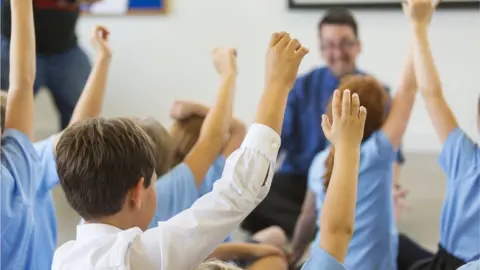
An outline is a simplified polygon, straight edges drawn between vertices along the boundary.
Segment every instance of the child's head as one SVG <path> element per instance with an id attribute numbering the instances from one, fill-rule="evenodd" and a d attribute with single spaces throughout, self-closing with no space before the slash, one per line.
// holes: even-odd
<path id="1" fill-rule="evenodd" d="M 5 121 L 7 97 L 7 92 L 2 90 L 0 90 L 0 130 L 0 134 L 4 134 L 3 133 L 5 129 Z"/>
<path id="2" fill-rule="evenodd" d="M 123 229 L 133 227 L 139 227 L 144 230 L 148 227 L 156 209 L 156 195 L 153 183 L 156 179 L 155 168 L 157 164 L 155 148 L 151 139 L 132 119 L 124 118 L 116 118 L 108 119 L 98 118 L 80 122 L 66 129 L 60 138 L 57 147 L 57 169 L 61 185 L 68 201 L 75 211 L 88 222 L 110 222 Z"/>
<path id="3" fill-rule="evenodd" d="M 157 163 L 155 169 L 157 176 L 164 175 L 172 166 L 172 141 L 170 136 L 168 132 L 161 123 L 156 120 L 152 118 L 147 118 L 145 119 L 135 119 L 136 122 L 151 139 L 155 146 L 157 157 Z"/>
<path id="4" fill-rule="evenodd" d="M 388 96 L 385 89 L 380 82 L 370 76 L 356 75 L 354 76 L 349 76 L 343 79 L 340 84 L 339 89 L 342 97 L 344 91 L 348 89 L 353 93 L 357 93 L 359 96 L 361 105 L 365 107 L 368 113 L 365 124 L 363 142 L 376 131 L 381 128 L 386 118 L 387 113 L 386 112 L 388 100 Z M 333 169 L 334 153 L 334 149 L 332 146 L 326 162 L 327 171 L 324 177 L 324 186 L 326 191 L 328 186 Z M 332 100 L 330 100 L 327 111 L 327 115 L 332 119 Z"/>
<path id="5" fill-rule="evenodd" d="M 209 260 L 211 261 L 206 261 L 199 265 L 196 269 L 197 270 L 243 270 L 232 264 L 224 262 L 217 260 Z"/>
<path id="6" fill-rule="evenodd" d="M 198 140 L 200 132 L 203 122 L 205 118 L 200 116 L 191 116 L 187 118 L 182 120 L 176 120 L 173 124 L 170 133 L 172 139 L 173 161 L 174 166 L 182 162 Z"/>

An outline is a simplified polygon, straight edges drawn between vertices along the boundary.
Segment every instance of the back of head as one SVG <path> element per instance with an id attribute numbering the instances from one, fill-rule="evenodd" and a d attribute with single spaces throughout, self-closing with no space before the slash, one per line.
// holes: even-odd
<path id="1" fill-rule="evenodd" d="M 68 201 L 75 211 L 86 220 L 90 220 L 110 216 L 116 214 L 122 210 L 128 192 L 139 183 L 139 179 L 144 178 L 144 187 L 149 187 L 153 177 L 156 177 L 154 170 L 156 163 L 156 153 L 152 142 L 148 135 L 131 119 L 125 118 L 118 118 L 108 119 L 98 118 L 77 123 L 66 129 L 57 144 L 57 169 L 61 185 Z"/>
<path id="2" fill-rule="evenodd" d="M 7 96 L 7 92 L 2 90 L 0 92 L 0 130 L 3 135 L 4 129 L 5 131 L 5 122 L 6 112 Z"/>
<path id="3" fill-rule="evenodd" d="M 344 91 L 348 89 L 353 93 L 357 93 L 360 99 L 361 106 L 365 107 L 367 111 L 367 116 L 364 131 L 363 141 L 367 140 L 374 132 L 381 128 L 386 118 L 386 111 L 388 100 L 388 95 L 383 85 L 374 78 L 370 76 L 355 75 L 345 77 L 341 82 L 339 88 L 342 97 Z M 326 191 L 333 171 L 334 149 L 332 145 L 330 152 L 328 159 L 327 157 L 326 165 L 327 171 L 324 177 L 325 180 L 324 185 Z M 327 115 L 332 119 L 332 101 L 330 100 L 327 111 Z"/>
<path id="4" fill-rule="evenodd" d="M 150 138 L 153 142 L 155 146 L 157 157 L 157 163 L 155 169 L 157 176 L 160 176 L 166 173 L 172 166 L 172 149 L 170 133 L 164 128 L 162 124 L 153 118 L 146 118 L 144 119 L 135 119 L 137 123 Z"/>
<path id="5" fill-rule="evenodd" d="M 172 140 L 173 162 L 174 166 L 182 162 L 198 140 L 203 122 L 205 118 L 200 116 L 191 116 L 185 119 L 175 121 L 171 129 L 170 133 Z"/>
<path id="6" fill-rule="evenodd" d="M 211 261 L 206 261 L 199 265 L 195 270 L 243 270 L 232 264 L 223 262 L 218 260 L 209 260 Z"/>

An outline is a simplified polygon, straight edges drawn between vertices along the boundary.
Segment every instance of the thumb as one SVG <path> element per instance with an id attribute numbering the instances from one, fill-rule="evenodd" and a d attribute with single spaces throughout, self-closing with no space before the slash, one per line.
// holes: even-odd
<path id="1" fill-rule="evenodd" d="M 310 51 L 306 48 L 302 46 L 302 47 L 295 52 L 295 54 L 298 60 L 301 61 L 309 52 Z"/>
<path id="2" fill-rule="evenodd" d="M 325 115 L 326 114 L 322 115 L 322 124 L 321 122 L 322 129 L 324 133 L 326 138 L 329 139 L 330 139 L 331 135 L 331 124 L 329 118 Z"/>

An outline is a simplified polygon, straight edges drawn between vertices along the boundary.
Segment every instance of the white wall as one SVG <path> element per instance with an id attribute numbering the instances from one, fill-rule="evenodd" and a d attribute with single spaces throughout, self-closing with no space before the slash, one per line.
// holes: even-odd
<path id="1" fill-rule="evenodd" d="M 167 114 L 169 105 L 174 99 L 192 99 L 212 103 L 218 81 L 209 58 L 209 52 L 215 45 L 230 45 L 238 48 L 240 72 L 235 112 L 239 117 L 248 122 L 252 121 L 262 87 L 264 54 L 271 31 L 288 30 L 312 50 L 301 67 L 303 72 L 322 63 L 317 52 L 316 25 L 324 11 L 294 12 L 287 10 L 286 0 L 244 0 L 240 1 L 216 0 L 201 1 L 183 0 L 171 0 L 171 12 L 166 16 L 108 17 L 83 17 L 79 23 L 78 32 L 82 45 L 91 52 L 87 42 L 92 26 L 99 23 L 108 26 L 111 31 L 111 42 L 114 52 L 114 56 L 104 112 L 105 116 L 129 115 L 154 116 L 168 124 Z M 480 88 L 477 82 L 480 75 L 480 13 L 476 11 L 439 11 L 434 20 L 431 33 L 433 50 L 440 70 L 447 98 L 462 126 L 473 134 L 475 121 L 476 102 Z M 406 20 L 400 10 L 392 11 L 354 11 L 359 22 L 363 49 L 359 63 L 361 68 L 370 72 L 392 86 L 396 86 L 408 45 L 409 34 Z M 405 140 L 406 149 L 412 151 L 439 150 L 439 143 L 419 97 Z M 44 97 L 40 97 L 38 107 L 39 115 L 37 123 L 40 129 L 56 128 L 52 112 Z"/>

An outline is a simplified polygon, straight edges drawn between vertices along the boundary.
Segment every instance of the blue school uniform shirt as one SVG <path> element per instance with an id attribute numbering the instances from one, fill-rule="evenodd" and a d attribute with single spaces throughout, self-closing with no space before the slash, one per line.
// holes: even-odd
<path id="1" fill-rule="evenodd" d="M 185 163 L 181 163 L 159 178 L 155 184 L 156 195 L 157 199 L 157 208 L 153 219 L 150 224 L 150 228 L 158 226 L 158 222 L 167 220 L 184 210 L 191 207 L 198 198 L 211 191 L 215 182 L 221 178 L 224 166 L 226 161 L 223 156 L 219 156 L 209 169 L 205 178 L 201 186 L 197 189 L 194 176 L 189 167 Z"/>
<path id="2" fill-rule="evenodd" d="M 439 157 L 439 163 L 447 178 L 447 182 L 446 193 L 443 205 L 440 228 L 440 244 L 451 254 L 467 262 L 476 259 L 480 259 L 480 149 L 462 130 L 457 128 L 450 133 L 443 146 L 442 152 Z"/>
<path id="3" fill-rule="evenodd" d="M 327 67 L 320 67 L 298 78 L 297 79 L 292 90 L 289 94 L 284 119 L 282 131 L 281 135 L 282 143 L 280 151 L 286 152 L 286 157 L 280 168 L 279 172 L 284 173 L 307 174 L 311 163 L 316 154 L 326 148 L 328 144 L 321 128 L 321 116 L 326 112 L 329 101 L 331 98 L 335 89 L 339 86 L 340 80 L 331 73 Z M 397 158 L 400 163 L 404 163 L 404 157 L 400 151 Z M 364 75 L 365 73 L 357 70 L 356 74 Z M 384 88 L 389 92 L 388 86 Z"/>
<path id="4" fill-rule="evenodd" d="M 393 175 L 392 167 L 396 157 L 396 153 L 385 134 L 380 130 L 371 135 L 367 140 L 362 143 L 360 150 L 360 160 L 356 208 L 355 215 L 355 227 L 344 264 L 347 269 L 362 270 L 397 270 L 396 260 L 398 253 L 398 233 L 394 217 L 393 204 L 393 191 L 392 187 Z M 325 162 L 328 157 L 330 149 L 328 148 L 316 156 L 313 162 L 309 173 L 308 184 L 309 190 L 315 192 L 318 216 L 320 216 L 325 196 L 324 186 Z M 321 227 L 318 223 L 319 231 L 316 238 L 315 245 L 319 246 Z"/>
<path id="5" fill-rule="evenodd" d="M 313 246 L 311 250 L 310 256 L 306 263 L 302 266 L 301 270 L 347 270 L 344 266 L 323 249 L 317 246 Z"/>
<path id="6" fill-rule="evenodd" d="M 0 261 L 1 269 L 32 269 L 37 270 L 50 269 L 51 267 L 54 250 L 56 246 L 56 227 L 54 210 L 49 188 L 42 180 L 45 174 L 42 154 L 38 153 L 28 138 L 17 130 L 6 130 L 2 140 L 1 161 L 1 230 L 1 254 Z"/>
<path id="7" fill-rule="evenodd" d="M 460 270 L 480 270 L 480 260 L 476 260 L 478 261 L 474 261 L 467 264 L 457 269 Z"/>

